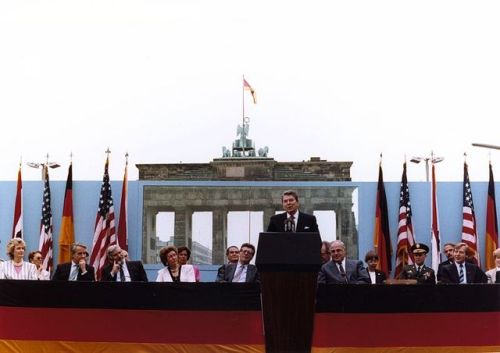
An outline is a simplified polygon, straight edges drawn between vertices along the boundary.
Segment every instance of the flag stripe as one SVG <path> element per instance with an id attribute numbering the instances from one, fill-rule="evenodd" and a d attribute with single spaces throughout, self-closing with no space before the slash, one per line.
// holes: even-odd
<path id="1" fill-rule="evenodd" d="M 122 190 L 120 208 L 120 216 L 118 226 L 117 238 L 118 244 L 124 250 L 128 251 L 127 222 L 127 216 L 128 214 L 127 209 L 128 191 L 128 187 L 127 183 L 128 183 L 127 167 L 128 163 L 126 163 L 123 182 L 122 185 Z"/>
<path id="2" fill-rule="evenodd" d="M 71 246 L 75 241 L 73 211 L 72 183 L 72 164 L 69 165 L 68 175 L 66 185 L 63 209 L 63 214 L 59 238 L 59 250 L 58 263 L 65 263 L 71 261 L 71 255 L 70 250 Z"/>
<path id="3" fill-rule="evenodd" d="M 383 173 L 381 163 L 379 166 L 379 174 L 377 188 L 376 210 L 375 215 L 376 213 L 374 236 L 374 247 L 380 259 L 378 266 L 379 269 L 389 275 L 392 270 L 392 248 L 390 238 L 387 201 L 383 179 Z"/>
<path id="4" fill-rule="evenodd" d="M 478 247 L 477 226 L 475 216 L 473 200 L 471 188 L 468 171 L 468 167 L 466 162 L 464 162 L 464 170 L 463 193 L 463 218 L 462 237 L 462 241 L 468 245 L 469 249 L 473 251 L 474 255 L 471 259 L 476 265 L 481 266 L 479 255 Z"/>
<path id="5" fill-rule="evenodd" d="M 42 211 L 40 231 L 39 250 L 41 251 L 43 258 L 43 268 L 50 272 L 52 268 L 53 264 L 53 243 L 52 234 L 53 230 L 51 206 L 51 198 L 49 178 L 48 168 L 47 165 L 43 165 L 43 171 L 44 187 L 43 196 Z"/>
<path id="6" fill-rule="evenodd" d="M 13 228 L 12 233 L 12 238 L 23 238 L 23 209 L 22 201 L 23 197 L 22 190 L 22 185 L 21 166 L 18 171 L 16 195 L 14 210 Z"/>
<path id="7" fill-rule="evenodd" d="M 93 242 L 93 246 L 90 260 L 90 264 L 95 268 L 97 280 L 99 280 L 101 275 L 102 269 L 106 263 L 106 251 L 109 246 L 116 244 L 116 236 L 114 218 L 115 220 L 112 195 L 108 169 L 109 167 L 109 158 L 106 158 L 104 175 L 102 184 L 98 209 L 96 219 Z"/>
<path id="8" fill-rule="evenodd" d="M 439 224 L 438 210 L 437 197 L 437 187 L 435 169 L 435 165 L 432 161 L 432 170 L 431 193 L 431 218 L 432 216 L 431 225 L 431 240 L 432 262 L 432 267 L 436 274 L 437 273 L 439 265 L 441 262 L 440 237 Z"/>
<path id="9" fill-rule="evenodd" d="M 497 249 L 499 244 L 498 239 L 498 226 L 495 193 L 495 187 L 492 166 L 490 162 L 489 167 L 489 179 L 488 190 L 487 209 L 486 224 L 485 247 L 485 268 L 489 269 L 496 267 L 495 258 L 493 255 L 493 251 Z"/>
<path id="10" fill-rule="evenodd" d="M 398 232 L 396 258 L 396 266 L 394 276 L 394 278 L 398 278 L 404 267 L 405 266 L 414 262 L 413 255 L 410 248 L 415 244 L 414 233 L 412 223 L 412 213 L 410 200 L 410 196 L 407 178 L 407 174 L 406 161 L 403 165 L 403 170 L 400 193 L 400 202 L 399 215 Z"/>

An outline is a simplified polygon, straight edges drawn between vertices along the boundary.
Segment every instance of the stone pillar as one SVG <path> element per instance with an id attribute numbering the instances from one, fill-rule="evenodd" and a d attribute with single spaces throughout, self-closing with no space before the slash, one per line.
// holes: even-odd
<path id="1" fill-rule="evenodd" d="M 184 207 L 175 208 L 175 214 L 174 237 L 174 244 L 176 247 L 183 246 L 187 246 L 191 242 L 192 234 L 192 210 Z"/>
<path id="2" fill-rule="evenodd" d="M 213 218 L 212 225 L 213 229 L 212 234 L 212 264 L 223 264 L 225 261 L 225 250 L 227 246 L 227 210 L 220 208 L 215 208 L 212 213 Z"/>
<path id="3" fill-rule="evenodd" d="M 153 264 L 157 263 L 156 234 L 156 217 L 157 211 L 151 208 L 147 208 L 145 211 L 145 215 L 144 219 L 145 223 L 144 225 L 146 237 L 144 239 L 143 243 L 142 258 L 145 263 L 149 264 Z"/>

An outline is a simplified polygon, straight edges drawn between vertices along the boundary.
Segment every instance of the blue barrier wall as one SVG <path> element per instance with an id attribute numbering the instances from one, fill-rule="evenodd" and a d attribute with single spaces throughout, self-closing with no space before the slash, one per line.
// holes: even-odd
<path id="1" fill-rule="evenodd" d="M 74 216 L 76 240 L 91 247 L 101 184 L 101 181 L 73 181 Z M 361 258 L 373 245 L 374 212 L 377 182 L 347 182 L 343 183 L 306 182 L 302 183 L 286 183 L 289 187 L 304 185 L 313 186 L 358 187 L 358 212 L 359 252 Z M 438 197 L 441 243 L 460 241 L 461 236 L 462 218 L 462 182 L 438 182 Z M 234 185 L 238 183 L 210 182 L 155 182 L 129 181 L 128 208 L 129 253 L 132 259 L 139 259 L 141 255 L 142 215 L 142 189 L 144 185 Z M 23 187 L 24 233 L 28 251 L 38 248 L 43 186 L 42 181 L 25 181 Z M 413 214 L 413 222 L 417 240 L 430 245 L 430 184 L 423 182 L 409 183 Z M 16 185 L 15 181 L 0 182 L 0 248 L 5 259 L 5 246 L 11 235 Z M 487 182 L 472 183 L 472 189 L 481 251 L 480 256 L 484 259 L 484 246 L 487 188 Z M 65 181 L 54 181 L 50 183 L 54 230 L 54 251 L 56 260 L 58 251 L 58 241 L 65 187 Z M 388 205 L 392 247 L 396 250 L 400 184 L 396 182 L 385 183 Z M 119 217 L 119 207 L 121 196 L 121 181 L 111 181 L 116 216 Z M 202 266 L 202 280 L 213 280 L 217 266 Z M 149 278 L 154 280 L 156 271 L 162 265 L 146 265 Z M 251 182 L 244 185 L 264 186 L 274 185 L 283 187 L 283 183 L 263 183 Z M 496 183 L 496 194 L 500 192 Z M 430 256 L 426 260 L 430 264 Z"/>

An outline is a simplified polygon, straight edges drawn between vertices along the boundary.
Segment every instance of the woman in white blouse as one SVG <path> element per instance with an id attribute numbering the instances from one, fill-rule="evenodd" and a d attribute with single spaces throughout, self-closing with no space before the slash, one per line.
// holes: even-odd
<path id="1" fill-rule="evenodd" d="M 159 255 L 161 261 L 165 267 L 158 271 L 156 282 L 196 282 L 195 275 L 193 266 L 188 264 L 180 265 L 178 261 L 178 252 L 176 246 L 169 246 L 161 248 Z"/>
<path id="2" fill-rule="evenodd" d="M 43 264 L 43 258 L 42 253 L 39 250 L 33 251 L 28 255 L 28 261 L 36 266 L 37 276 L 38 280 L 50 280 L 50 273 L 46 270 L 44 269 Z"/>
<path id="3" fill-rule="evenodd" d="M 496 278 L 497 278 L 496 274 L 500 271 L 500 248 L 497 248 L 494 252 L 493 250 L 493 255 L 495 259 L 495 267 L 485 272 L 488 279 L 488 283 L 496 283 Z"/>
<path id="4" fill-rule="evenodd" d="M 26 246 L 25 242 L 20 238 L 13 238 L 8 242 L 7 247 L 7 255 L 9 256 L 10 260 L 4 262 L 0 274 L 0 278 L 4 279 L 27 280 L 37 280 L 38 278 L 36 272 L 36 266 L 30 263 L 23 260 L 24 255 Z"/>

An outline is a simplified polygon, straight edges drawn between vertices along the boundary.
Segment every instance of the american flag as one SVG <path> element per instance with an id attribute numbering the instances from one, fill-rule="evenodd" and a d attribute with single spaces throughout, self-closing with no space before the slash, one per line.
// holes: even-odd
<path id="1" fill-rule="evenodd" d="M 414 233 L 412 223 L 412 215 L 409 190 L 407 178 L 407 168 L 406 161 L 403 165 L 403 172 L 400 192 L 399 215 L 398 233 L 397 242 L 396 265 L 394 278 L 398 278 L 405 265 L 414 263 L 413 254 L 410 249 L 415 243 Z"/>
<path id="2" fill-rule="evenodd" d="M 476 265 L 480 266 L 479 254 L 478 249 L 478 245 L 477 228 L 475 215 L 472 195 L 470 182 L 468 172 L 468 167 L 466 162 L 464 162 L 464 171 L 463 194 L 463 216 L 462 237 L 462 241 L 468 245 L 469 249 L 474 251 L 474 256 L 472 259 Z"/>
<path id="3" fill-rule="evenodd" d="M 103 181 L 101 189 L 100 198 L 96 220 L 90 264 L 95 268 L 97 279 L 100 279 L 102 269 L 106 263 L 106 250 L 111 245 L 116 244 L 115 221 L 114 209 L 108 170 L 109 158 L 106 159 Z"/>
<path id="4" fill-rule="evenodd" d="M 46 165 L 43 165 L 43 179 L 44 183 L 43 200 L 42 208 L 41 225 L 39 245 L 39 250 L 41 251 L 43 258 L 43 267 L 50 272 L 52 268 L 53 264 L 53 241 L 52 237 L 53 227 L 52 223 L 51 202 L 48 168 Z"/>
<path id="5" fill-rule="evenodd" d="M 12 234 L 12 238 L 23 238 L 23 224 L 22 201 L 22 184 L 21 167 L 19 167 L 17 182 L 17 186 L 15 203 L 14 214 L 13 227 Z"/>
<path id="6" fill-rule="evenodd" d="M 436 274 L 437 272 L 441 261 L 440 238 L 439 221 L 437 199 L 437 187 L 435 171 L 435 165 L 433 160 L 432 163 L 432 169 L 431 192 L 431 218 L 432 216 L 431 225 L 431 243 L 432 263 L 432 267 Z"/>

